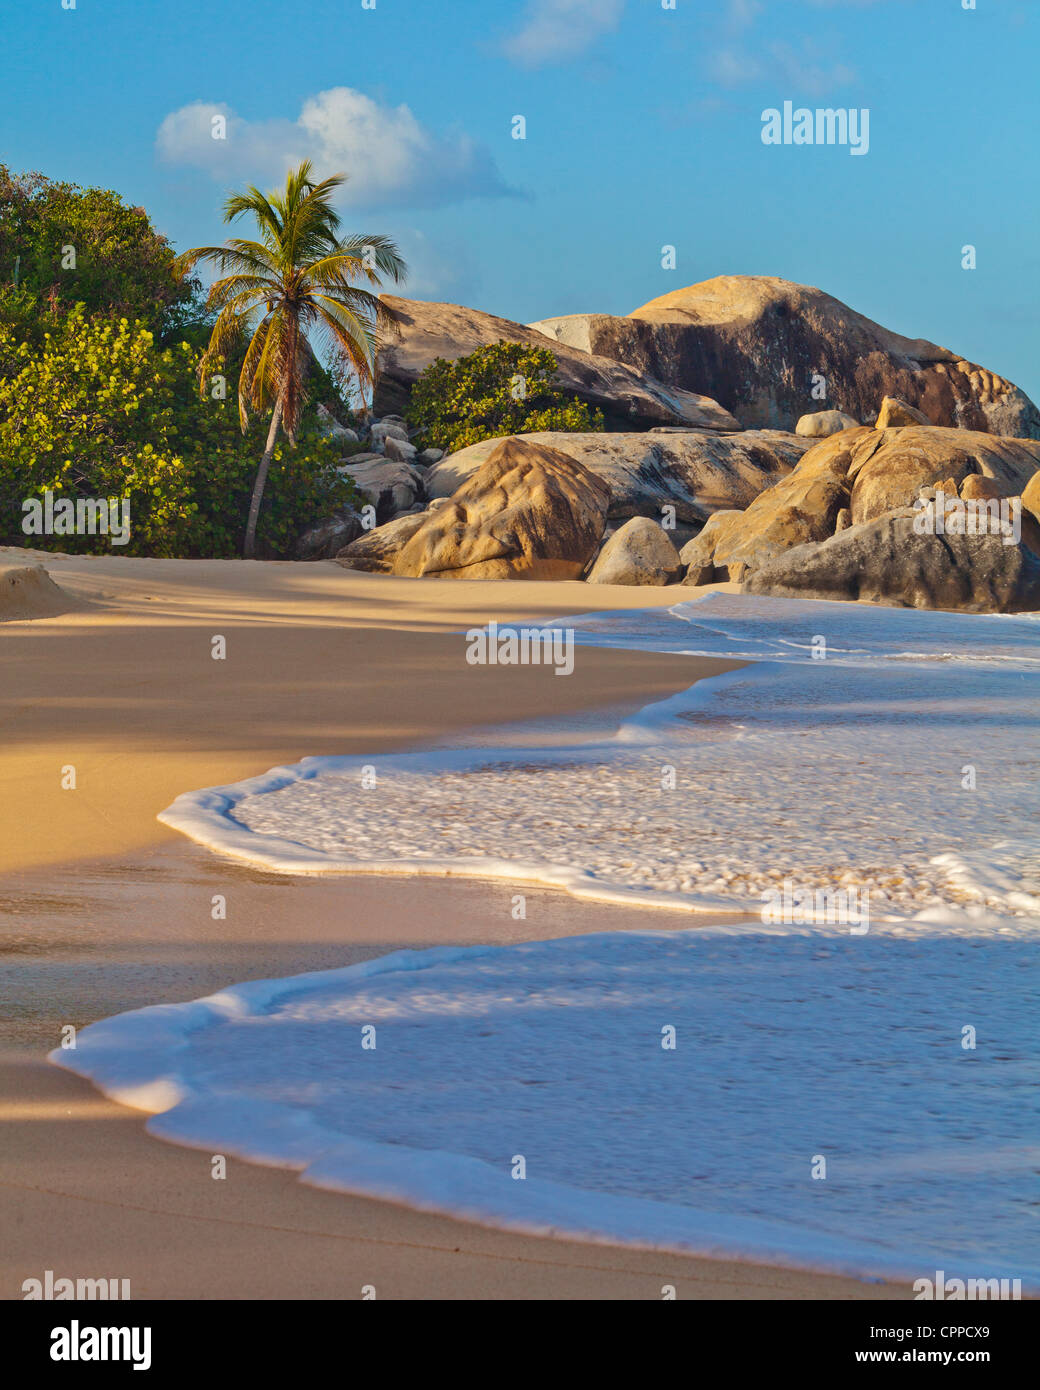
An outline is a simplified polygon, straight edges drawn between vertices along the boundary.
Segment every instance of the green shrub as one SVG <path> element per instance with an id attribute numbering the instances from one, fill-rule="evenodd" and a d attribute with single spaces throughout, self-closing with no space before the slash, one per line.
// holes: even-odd
<path id="1" fill-rule="evenodd" d="M 466 357 L 451 362 L 438 358 L 421 373 L 413 388 L 406 414 L 410 424 L 419 431 L 420 448 L 439 448 L 447 454 L 486 439 L 538 431 L 586 432 L 604 430 L 603 414 L 578 399 L 565 397 L 553 378 L 559 364 L 551 349 L 507 342 L 482 347 Z"/>
<path id="2" fill-rule="evenodd" d="M 240 554 L 253 481 L 265 441 L 266 421 L 256 421 L 245 437 L 240 431 L 233 378 L 227 378 L 227 399 L 219 399 L 220 384 L 207 377 L 207 396 L 200 398 L 197 373 L 200 352 L 184 342 L 160 350 L 152 333 L 139 322 L 88 319 L 79 307 L 59 318 L 39 348 L 19 340 L 15 329 L 0 322 L 0 536 L 6 544 L 79 552 L 109 552 L 108 536 L 35 536 L 22 532 L 23 500 L 50 492 L 68 498 L 130 498 L 131 539 L 114 553 L 159 556 L 232 556 Z M 334 470 L 341 457 L 331 442 L 303 432 L 294 451 L 284 441 L 276 448 L 260 523 L 261 554 L 288 555 L 299 532 L 336 509 L 361 501 L 353 484 Z"/>

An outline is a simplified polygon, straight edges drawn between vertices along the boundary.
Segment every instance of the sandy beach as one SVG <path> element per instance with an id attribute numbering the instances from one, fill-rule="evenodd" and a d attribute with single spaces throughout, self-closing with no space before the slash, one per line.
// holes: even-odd
<path id="1" fill-rule="evenodd" d="M 3 623 L 5 748 L 2 777 L 3 1000 L 0 1116 L 10 1122 L 0 1166 L 4 1208 L 0 1287 L 8 1299 L 45 1269 L 130 1278 L 135 1298 L 360 1297 L 363 1284 L 390 1298 L 660 1298 L 666 1284 L 681 1298 L 906 1298 L 910 1288 L 735 1262 L 515 1235 L 393 1205 L 306 1188 L 290 1172 L 231 1161 L 227 1181 L 212 1181 L 208 1156 L 147 1136 L 141 1117 L 43 1060 L 62 1030 L 130 1009 L 199 997 L 230 983 L 347 965 L 403 947 L 510 942 L 635 927 L 690 927 L 689 915 L 575 901 L 563 892 L 529 886 L 527 921 L 511 920 L 509 884 L 457 879 L 281 876 L 224 860 L 160 825 L 155 816 L 183 791 L 248 777 L 309 754 L 384 753 L 546 715 L 625 714 L 739 662 L 583 648 L 572 677 L 556 680 L 551 668 L 467 666 L 460 629 L 488 622 L 674 604 L 682 590 L 505 582 L 416 581 L 346 572 L 336 566 L 45 556 L 7 550 L 0 565 L 43 563 L 74 605 L 66 614 Z M 216 892 L 228 897 L 227 919 L 213 921 L 209 903 Z M 211 639 L 227 640 L 227 660 L 211 660 Z M 76 790 L 62 790 L 62 768 L 76 767 Z"/>

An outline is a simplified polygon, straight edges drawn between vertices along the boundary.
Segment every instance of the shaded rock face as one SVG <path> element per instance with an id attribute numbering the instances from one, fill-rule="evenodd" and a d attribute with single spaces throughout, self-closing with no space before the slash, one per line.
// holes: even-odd
<path id="1" fill-rule="evenodd" d="M 922 508 L 927 502 L 931 529 L 938 529 L 938 515 L 942 515 L 942 534 L 971 534 L 992 531 L 1006 532 L 1013 539 L 1017 528 L 1019 542 L 1040 558 L 1040 524 L 1022 504 L 1021 498 L 1010 499 L 1002 491 L 999 495 L 993 490 L 992 479 L 978 480 L 976 475 L 970 475 L 963 483 L 959 496 L 952 486 L 923 490 L 914 509 Z"/>
<path id="2" fill-rule="evenodd" d="M 341 466 L 338 471 L 354 480 L 367 502 L 375 507 L 377 521 L 381 524 L 397 514 L 423 502 L 426 496 L 424 471 L 408 462 L 379 458 L 351 462 Z"/>
<path id="3" fill-rule="evenodd" d="M 920 426 L 879 431 L 862 427 L 829 437 L 808 450 L 790 475 L 757 497 L 744 511 L 722 513 L 713 519 L 681 555 L 688 566 L 686 584 L 743 579 L 790 548 L 812 542 L 823 542 L 838 530 L 864 523 L 898 508 L 912 506 L 922 489 L 946 484 L 944 491 L 955 496 L 974 478 L 973 488 L 999 487 L 1002 497 L 1018 496 L 1040 466 L 1040 441 L 1005 439 L 975 432 Z"/>
<path id="4" fill-rule="evenodd" d="M 540 348 L 550 347 L 542 333 L 521 324 L 460 306 L 411 300 L 383 294 L 380 299 L 396 315 L 398 332 L 390 336 L 379 353 L 374 408 L 376 415 L 404 409 L 417 376 L 438 357 L 453 361 L 481 347 L 503 341 L 523 343 Z M 732 431 L 742 428 L 735 418 L 693 387 L 682 388 L 657 381 L 613 358 L 593 356 L 564 346 L 553 349 L 558 359 L 557 381 L 565 394 L 575 396 L 602 410 L 608 429 L 644 429 L 663 424 Z"/>
<path id="5" fill-rule="evenodd" d="M 392 571 L 398 575 L 493 579 L 577 579 L 583 573 L 605 530 L 609 488 L 578 461 L 553 449 L 516 436 L 500 442 L 485 464 L 463 483 L 444 506 L 423 515 L 421 526 L 397 552 Z"/>
<path id="6" fill-rule="evenodd" d="M 644 434 L 539 432 L 519 437 L 569 454 L 606 483 L 610 491 L 609 518 L 618 521 L 639 515 L 665 520 L 665 507 L 674 507 L 677 523 L 699 525 L 716 510 L 747 507 L 761 492 L 788 474 L 810 447 L 812 442 L 779 432 L 765 431 L 724 435 L 702 431 L 652 431 Z M 449 496 L 491 456 L 500 440 L 481 441 L 444 459 L 425 474 L 429 497 Z"/>
<path id="7" fill-rule="evenodd" d="M 360 517 L 351 510 L 324 519 L 301 534 L 297 540 L 295 548 L 295 558 L 302 561 L 330 559 L 362 534 L 363 529 Z"/>
<path id="8" fill-rule="evenodd" d="M 673 543 L 663 528 L 654 521 L 643 517 L 633 517 L 605 542 L 587 578 L 587 582 L 597 584 L 640 585 L 664 586 L 677 579 L 681 571 L 681 561 Z"/>
<path id="9" fill-rule="evenodd" d="M 717 545 L 724 542 L 734 524 L 734 519 L 743 517 L 745 512 L 737 510 L 717 511 L 706 523 L 700 533 L 683 545 L 680 551 L 680 559 L 685 568 L 683 583 L 690 586 L 714 583 L 728 577 L 725 571 L 716 570 L 715 555 Z"/>
<path id="10" fill-rule="evenodd" d="M 820 290 L 771 277 L 723 276 L 656 298 L 626 317 L 590 314 L 551 319 L 532 325 L 558 342 L 617 360 L 672 387 L 708 391 L 746 427 L 793 430 L 798 419 L 815 408 L 810 394 L 815 374 L 826 379 L 828 404 L 859 420 L 874 420 L 884 396 L 896 397 L 936 424 L 1022 438 L 1040 438 L 1040 412 L 1023 392 L 1011 383 L 937 345 L 892 333 Z"/>
<path id="11" fill-rule="evenodd" d="M 393 562 L 398 552 L 424 522 L 427 514 L 421 511 L 399 517 L 362 535 L 337 553 L 334 559 L 346 568 L 375 573 L 392 573 Z"/>
<path id="12" fill-rule="evenodd" d="M 800 545 L 762 566 L 745 582 L 744 592 L 776 596 L 846 601 L 866 600 L 891 606 L 1003 613 L 1040 610 L 1040 557 L 1024 545 L 1007 545 L 999 535 L 935 535 L 915 533 L 913 512 L 906 509 L 846 529 L 820 545 Z"/>

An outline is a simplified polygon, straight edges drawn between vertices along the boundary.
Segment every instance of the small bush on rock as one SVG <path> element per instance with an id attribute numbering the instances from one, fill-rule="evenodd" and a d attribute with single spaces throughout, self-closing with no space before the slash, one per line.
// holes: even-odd
<path id="1" fill-rule="evenodd" d="M 421 373 L 412 390 L 407 416 L 409 424 L 419 432 L 415 441 L 420 448 L 439 448 L 448 454 L 486 439 L 543 431 L 587 432 L 604 430 L 603 414 L 576 398 L 567 398 L 553 380 L 558 363 L 552 350 L 508 341 L 481 347 L 470 355 L 451 362 L 438 358 Z"/>

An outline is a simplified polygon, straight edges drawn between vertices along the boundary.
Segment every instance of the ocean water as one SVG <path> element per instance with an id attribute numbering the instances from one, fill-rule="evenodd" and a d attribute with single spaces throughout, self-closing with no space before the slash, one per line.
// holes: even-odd
<path id="1" fill-rule="evenodd" d="M 749 658 L 756 665 L 697 685 L 597 738 L 565 746 L 502 743 L 378 758 L 312 758 L 240 784 L 183 795 L 159 818 L 217 849 L 276 869 L 446 872 L 541 880 L 589 896 L 717 912 L 721 908 L 758 912 L 769 888 L 786 882 L 811 891 L 854 887 L 868 894 L 872 916 L 900 921 L 933 911 L 970 922 L 988 914 L 1014 920 L 1040 916 L 1040 622 L 1030 618 L 987 617 L 714 595 L 672 609 L 588 616 L 570 622 L 580 643 Z"/>
<path id="2" fill-rule="evenodd" d="M 976 617 L 714 595 L 665 609 L 573 619 L 580 643 L 749 657 L 755 664 L 648 708 L 622 726 L 578 739 L 489 737 L 482 746 L 366 760 L 313 758 L 238 785 L 184 794 L 162 818 L 219 851 L 291 871 L 408 870 L 536 878 L 587 896 L 689 907 L 691 930 L 655 932 L 653 911 L 638 915 L 640 930 L 513 946 L 400 952 L 348 969 L 235 986 L 205 1000 L 140 1010 L 82 1029 L 76 1050 L 51 1057 L 147 1112 L 156 1136 L 298 1169 L 305 1182 L 380 1196 L 516 1229 L 901 1277 L 1017 1278 L 1040 1289 L 1040 1065 L 1036 952 L 1040 925 L 1038 622 L 1030 618 Z M 811 912 L 788 922 L 723 923 L 720 908 L 759 912 L 766 891 L 782 885 L 869 892 L 869 922 L 852 927 Z"/>

